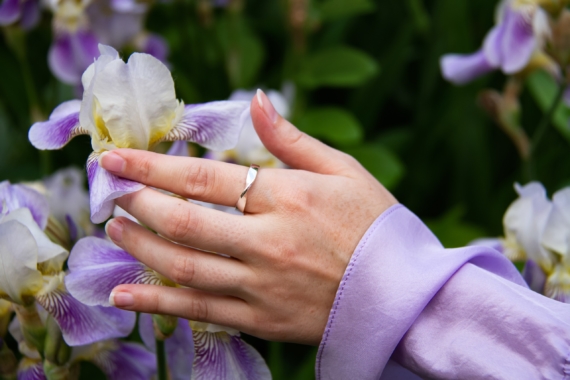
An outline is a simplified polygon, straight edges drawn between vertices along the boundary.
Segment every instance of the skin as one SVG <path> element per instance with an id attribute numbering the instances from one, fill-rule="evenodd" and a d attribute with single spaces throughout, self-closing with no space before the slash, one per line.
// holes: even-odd
<path id="1" fill-rule="evenodd" d="M 150 187 L 164 189 L 183 197 L 233 207 L 244 187 L 248 167 L 203 159 L 166 156 L 146 151 L 119 149 L 101 157 L 101 165 L 114 174 L 151 186 L 117 200 L 117 204 L 160 235 L 155 234 L 124 217 L 113 219 L 107 225 L 107 232 L 114 242 L 142 262 L 184 287 L 175 288 L 146 285 L 120 285 L 113 290 L 110 301 L 119 308 L 149 313 L 173 315 L 188 319 L 227 326 L 264 339 L 316 345 L 320 343 L 337 290 L 351 256 L 365 232 L 379 215 L 398 201 L 352 157 L 329 147 L 303 133 L 277 114 L 265 94 L 261 93 L 251 101 L 251 114 L 256 130 L 267 149 L 292 169 L 261 169 L 247 197 L 246 216 L 227 214 L 160 193 Z M 228 258 L 208 252 L 224 253 Z"/>

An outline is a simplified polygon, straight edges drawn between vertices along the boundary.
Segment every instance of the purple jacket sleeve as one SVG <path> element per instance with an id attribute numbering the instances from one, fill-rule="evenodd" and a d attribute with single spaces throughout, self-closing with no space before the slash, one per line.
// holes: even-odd
<path id="1" fill-rule="evenodd" d="M 316 375 L 318 380 L 355 379 L 419 379 L 410 370 L 422 377 L 441 379 L 570 379 L 570 306 L 547 298 L 529 290 L 515 267 L 503 256 L 491 248 L 474 246 L 457 249 L 444 249 L 437 239 L 417 217 L 403 206 L 397 205 L 384 212 L 367 231 L 353 255 L 339 287 L 319 349 L 316 366 Z"/>

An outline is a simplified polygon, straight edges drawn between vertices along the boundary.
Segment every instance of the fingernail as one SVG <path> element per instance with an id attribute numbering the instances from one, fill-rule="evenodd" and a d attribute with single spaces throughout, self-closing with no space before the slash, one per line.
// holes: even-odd
<path id="1" fill-rule="evenodd" d="M 114 242 L 119 243 L 122 241 L 123 223 L 119 220 L 115 219 L 111 219 L 105 226 L 105 230 L 107 234 Z"/>
<path id="2" fill-rule="evenodd" d="M 126 165 L 126 161 L 118 154 L 111 151 L 107 151 L 102 153 L 99 159 L 99 164 L 105 169 L 110 172 L 119 174 L 124 172 Z"/>
<path id="3" fill-rule="evenodd" d="M 110 295 L 109 299 L 109 303 L 113 306 L 118 307 L 128 307 L 133 306 L 135 301 L 133 296 L 131 293 L 123 292 L 112 292 Z"/>
<path id="4" fill-rule="evenodd" d="M 272 122 L 274 124 L 277 122 L 279 115 L 275 109 L 271 102 L 265 93 L 260 89 L 259 90 L 258 88 L 256 97 L 257 97 L 258 104 L 263 110 L 266 115 Z"/>

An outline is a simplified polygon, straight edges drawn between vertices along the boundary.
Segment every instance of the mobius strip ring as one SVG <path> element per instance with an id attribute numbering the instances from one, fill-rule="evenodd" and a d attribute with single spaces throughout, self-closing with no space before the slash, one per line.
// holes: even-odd
<path id="1" fill-rule="evenodd" d="M 245 214 L 245 210 L 247 201 L 247 194 L 250 188 L 251 188 L 257 177 L 258 172 L 260 168 L 258 165 L 252 164 L 249 169 L 247 175 L 246 180 L 246 184 L 245 188 L 241 193 L 239 198 L 236 204 L 236 209 Z"/>

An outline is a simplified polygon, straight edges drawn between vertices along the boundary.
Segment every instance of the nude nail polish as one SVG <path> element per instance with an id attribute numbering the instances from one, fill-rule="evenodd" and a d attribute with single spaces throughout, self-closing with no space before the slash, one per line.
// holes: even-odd
<path id="1" fill-rule="evenodd" d="M 263 111 L 273 124 L 277 124 L 276 123 L 279 117 L 279 115 L 275 109 L 271 102 L 265 93 L 259 88 L 256 95 L 258 104 Z"/>
<path id="2" fill-rule="evenodd" d="M 133 295 L 129 293 L 125 292 L 112 292 L 109 298 L 109 302 L 112 306 L 121 307 L 126 307 L 133 306 L 135 302 Z"/>

